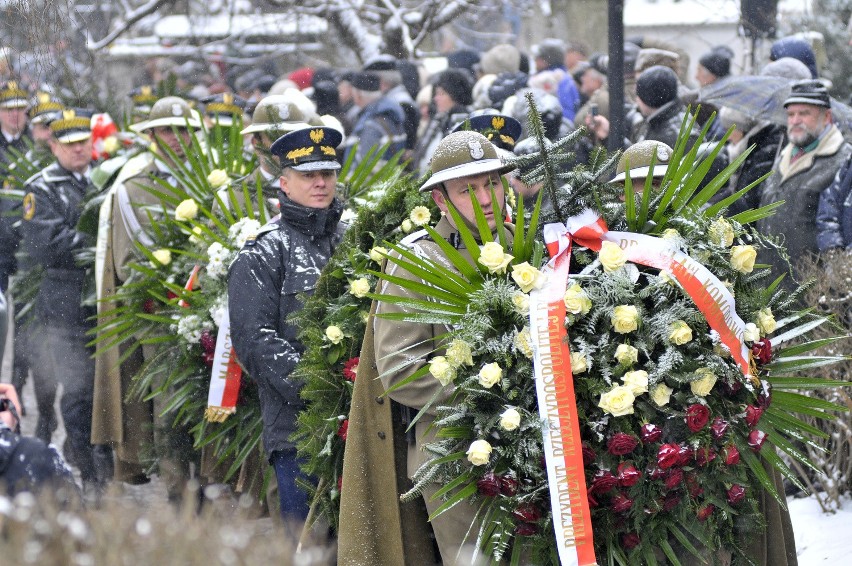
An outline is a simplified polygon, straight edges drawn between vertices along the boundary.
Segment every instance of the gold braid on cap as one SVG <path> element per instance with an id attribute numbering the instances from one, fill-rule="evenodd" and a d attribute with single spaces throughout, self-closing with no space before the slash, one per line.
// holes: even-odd
<path id="1" fill-rule="evenodd" d="M 62 118 L 55 120 L 50 123 L 50 130 L 55 133 L 60 133 L 68 130 L 77 129 L 82 129 L 91 130 L 91 119 L 87 117 L 77 117 L 75 111 L 72 109 L 67 109 L 62 111 Z"/>
<path id="2" fill-rule="evenodd" d="M 298 148 L 290 151 L 284 156 L 289 160 L 296 161 L 300 158 L 305 157 L 313 153 L 314 149 L 313 145 L 308 147 Z"/>
<path id="3" fill-rule="evenodd" d="M 213 102 L 208 104 L 205 108 L 205 112 L 209 114 L 216 113 L 226 114 L 233 115 L 238 115 L 243 111 L 240 107 L 233 104 L 221 103 L 217 102 Z"/>
<path id="4" fill-rule="evenodd" d="M 336 156 L 336 149 L 330 146 L 320 146 L 320 148 L 323 154 L 333 156 L 337 157 Z"/>
<path id="5" fill-rule="evenodd" d="M 500 139 L 505 143 L 514 146 L 515 144 L 515 140 L 511 137 L 507 135 L 503 134 L 500 134 Z"/>

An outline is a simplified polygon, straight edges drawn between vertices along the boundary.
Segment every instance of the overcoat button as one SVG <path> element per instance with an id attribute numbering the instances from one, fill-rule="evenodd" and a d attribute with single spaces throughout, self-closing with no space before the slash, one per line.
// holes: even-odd
<path id="1" fill-rule="evenodd" d="M 380 396 L 379 396 L 375 399 L 377 403 L 381 405 L 382 404 L 384 403 L 384 397 Z"/>
<path id="2" fill-rule="evenodd" d="M 379 438 L 381 439 L 385 439 L 386 436 L 384 432 L 381 431 L 377 433 Z"/>

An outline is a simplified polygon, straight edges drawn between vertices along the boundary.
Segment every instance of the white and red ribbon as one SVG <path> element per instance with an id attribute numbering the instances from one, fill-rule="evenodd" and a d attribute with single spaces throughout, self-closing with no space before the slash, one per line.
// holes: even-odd
<path id="1" fill-rule="evenodd" d="M 222 422 L 230 415 L 235 413 L 241 381 L 242 370 L 237 361 L 232 344 L 230 333 L 230 325 L 228 309 L 225 307 L 218 331 L 211 374 L 207 407 L 205 411 L 205 418 L 212 422 Z"/>

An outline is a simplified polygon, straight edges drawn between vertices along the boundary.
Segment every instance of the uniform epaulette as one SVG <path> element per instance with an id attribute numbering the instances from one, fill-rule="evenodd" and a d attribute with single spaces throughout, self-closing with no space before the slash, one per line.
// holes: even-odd
<path id="1" fill-rule="evenodd" d="M 263 235 L 278 230 L 280 223 L 280 217 L 272 220 L 260 228 L 256 234 L 247 237 L 244 246 L 246 248 L 252 247 L 256 245 L 257 240 Z"/>

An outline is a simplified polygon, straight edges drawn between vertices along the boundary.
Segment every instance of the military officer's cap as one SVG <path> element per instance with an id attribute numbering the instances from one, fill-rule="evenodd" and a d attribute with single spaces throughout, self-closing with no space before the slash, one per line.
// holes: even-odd
<path id="1" fill-rule="evenodd" d="M 153 105 L 158 101 L 158 97 L 150 85 L 142 85 L 130 91 L 129 95 L 133 106 L 132 111 L 137 116 L 146 117 L 149 115 Z"/>
<path id="2" fill-rule="evenodd" d="M 341 166 L 337 160 L 336 149 L 343 139 L 342 133 L 332 127 L 312 127 L 300 129 L 287 133 L 276 140 L 270 147 L 270 152 L 280 160 L 282 168 L 290 168 L 300 171 L 339 170 Z"/>
<path id="3" fill-rule="evenodd" d="M 204 111 L 205 115 L 211 119 L 214 123 L 223 126 L 228 126 L 232 125 L 237 117 L 241 117 L 247 105 L 247 101 L 241 97 L 230 93 L 221 93 L 203 98 L 201 102 L 205 104 Z"/>
<path id="4" fill-rule="evenodd" d="M 252 115 L 252 123 L 241 131 L 241 134 L 260 132 L 272 134 L 276 137 L 291 131 L 316 125 L 311 123 L 312 117 L 286 95 L 272 95 L 263 98 L 258 103 Z"/>
<path id="5" fill-rule="evenodd" d="M 464 121 L 456 125 L 453 131 L 472 130 L 483 134 L 497 148 L 509 152 L 513 152 L 516 143 L 522 132 L 522 125 L 516 118 L 498 113 L 495 109 L 485 109 L 473 114 Z"/>
<path id="6" fill-rule="evenodd" d="M 468 130 L 450 133 L 439 142 L 430 162 L 432 174 L 419 190 L 424 191 L 437 187 L 448 180 L 494 172 L 502 174 L 514 169 L 514 166 L 506 165 L 499 157 L 495 147 L 482 133 Z"/>
<path id="7" fill-rule="evenodd" d="M 131 131 L 140 132 L 160 127 L 202 128 L 198 113 L 194 111 L 186 100 L 175 96 L 167 96 L 156 101 L 152 106 L 147 120 L 131 126 Z"/>
<path id="8" fill-rule="evenodd" d="M 30 106 L 28 113 L 31 123 L 36 124 L 46 124 L 59 116 L 64 107 L 61 103 L 53 99 L 50 93 L 46 91 L 40 90 L 36 95 Z"/>
<path id="9" fill-rule="evenodd" d="M 29 106 L 29 95 L 27 91 L 21 87 L 17 81 L 8 81 L 0 84 L 0 108 L 25 108 Z"/>
<path id="10" fill-rule="evenodd" d="M 65 108 L 59 113 L 56 118 L 49 122 L 49 127 L 54 138 L 61 143 L 76 143 L 91 138 L 91 122 L 94 112 L 86 109 Z"/>
<path id="11" fill-rule="evenodd" d="M 629 172 L 632 179 L 642 179 L 652 176 L 656 178 L 661 178 L 666 174 L 667 168 L 673 154 L 673 149 L 665 143 L 654 140 L 646 140 L 634 144 L 625 150 L 618 162 L 616 169 L 616 176 L 609 182 L 623 182 L 626 177 L 626 170 L 629 161 Z M 655 163 L 652 172 L 651 163 L 654 154 L 656 154 Z"/>

